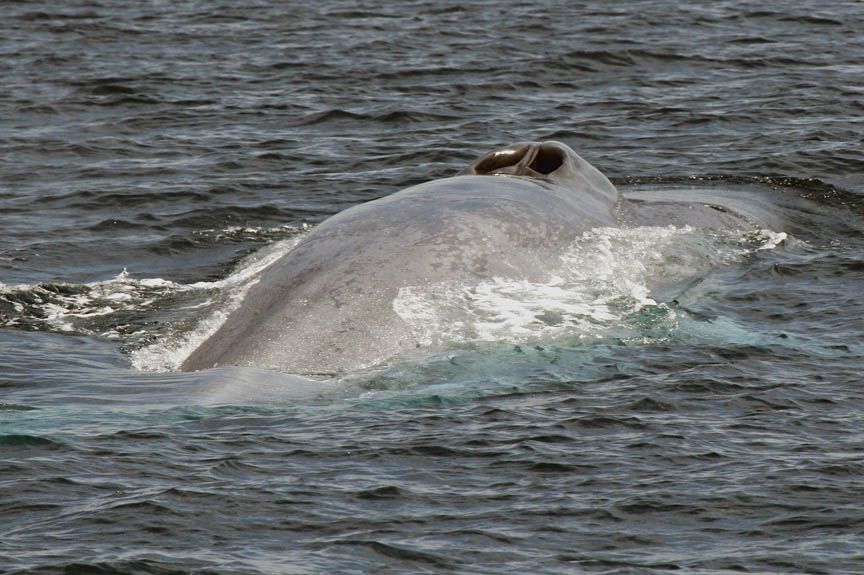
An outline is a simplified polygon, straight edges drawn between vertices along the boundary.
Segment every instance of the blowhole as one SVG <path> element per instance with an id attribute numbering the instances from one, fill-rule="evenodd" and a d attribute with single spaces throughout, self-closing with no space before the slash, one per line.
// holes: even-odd
<path id="1" fill-rule="evenodd" d="M 552 173 L 562 166 L 565 160 L 565 156 L 564 152 L 560 147 L 552 145 L 545 144 L 540 146 L 536 154 L 529 167 L 533 171 L 543 175 L 547 175 Z"/>
<path id="2" fill-rule="evenodd" d="M 499 150 L 489 154 L 477 162 L 474 167 L 476 174 L 483 175 L 493 173 L 502 169 L 516 165 L 523 159 L 530 146 L 521 146 L 514 149 Z"/>

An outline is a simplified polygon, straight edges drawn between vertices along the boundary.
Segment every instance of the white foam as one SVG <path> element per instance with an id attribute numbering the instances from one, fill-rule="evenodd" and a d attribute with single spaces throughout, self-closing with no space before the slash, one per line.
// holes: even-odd
<path id="1" fill-rule="evenodd" d="M 476 341 L 524 343 L 562 337 L 592 338 L 601 336 L 644 308 L 657 308 L 663 313 L 653 314 L 672 330 L 677 325 L 672 310 L 652 298 L 652 287 L 685 280 L 739 260 L 755 249 L 771 249 L 783 241 L 785 235 L 766 231 L 748 235 L 742 232 L 706 232 L 689 227 L 600 228 L 586 233 L 562 256 L 562 266 L 542 282 L 498 278 L 474 284 L 452 282 L 401 288 L 392 308 L 409 326 L 417 343 L 425 347 Z"/>
<path id="2" fill-rule="evenodd" d="M 774 232 L 770 230 L 760 230 L 760 233 L 765 236 L 765 240 L 763 244 L 755 249 L 758 251 L 767 250 L 773 250 L 788 239 L 786 232 Z"/>
<path id="3" fill-rule="evenodd" d="M 170 290 L 182 290 L 184 286 L 165 280 L 138 280 L 130 278 L 125 269 L 115 277 L 108 280 L 79 285 L 30 285 L 0 286 L 0 297 L 7 296 L 6 299 L 11 301 L 16 312 L 26 313 L 26 306 L 13 298 L 19 294 L 27 294 L 37 310 L 39 319 L 52 330 L 64 332 L 81 331 L 78 320 L 87 320 L 123 311 L 145 307 L 153 302 L 156 296 Z M 3 325 L 16 327 L 21 318 L 9 318 Z M 154 288 L 159 288 L 158 293 L 154 292 Z"/>

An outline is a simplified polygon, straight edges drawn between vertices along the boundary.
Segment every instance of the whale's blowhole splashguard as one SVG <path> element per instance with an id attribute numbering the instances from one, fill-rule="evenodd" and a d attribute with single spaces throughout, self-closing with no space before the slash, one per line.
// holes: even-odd
<path id="1" fill-rule="evenodd" d="M 599 211 L 617 210 L 618 202 L 618 190 L 599 170 L 584 160 L 568 146 L 560 142 L 549 141 L 545 142 L 521 142 L 497 149 L 483 155 L 459 173 L 460 176 L 496 176 L 526 178 L 541 186 L 546 185 L 562 186 L 571 190 L 582 206 L 590 210 Z"/>
<path id="2" fill-rule="evenodd" d="M 546 142 L 542 143 L 528 142 L 513 145 L 487 153 L 463 171 L 461 175 L 517 175 L 535 177 L 544 177 L 551 174 L 563 166 L 566 160 L 568 150 L 562 149 L 563 145 L 556 142 Z"/>
<path id="3" fill-rule="evenodd" d="M 460 172 L 459 176 L 503 176 L 528 178 L 540 184 L 546 183 L 568 187 L 579 193 L 583 201 L 589 203 L 598 202 L 598 207 L 617 205 L 619 194 L 614 185 L 599 171 L 577 154 L 568 145 L 555 141 L 521 142 L 497 149 L 485 154 Z"/>

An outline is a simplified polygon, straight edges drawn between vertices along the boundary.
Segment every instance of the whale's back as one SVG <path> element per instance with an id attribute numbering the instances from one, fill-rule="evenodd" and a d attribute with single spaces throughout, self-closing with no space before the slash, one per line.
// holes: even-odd
<path id="1" fill-rule="evenodd" d="M 586 230 L 613 222 L 613 209 L 579 217 L 579 199 L 569 190 L 522 178 L 462 176 L 422 184 L 382 199 L 351 208 L 322 223 L 300 245 L 267 270 L 237 310 L 231 314 L 223 326 L 184 361 L 183 370 L 195 370 L 224 365 L 263 367 L 298 374 L 336 373 L 366 367 L 415 346 L 409 329 L 391 307 L 400 288 L 447 281 L 474 281 L 496 277 L 537 280 L 557 265 L 560 251 Z"/>

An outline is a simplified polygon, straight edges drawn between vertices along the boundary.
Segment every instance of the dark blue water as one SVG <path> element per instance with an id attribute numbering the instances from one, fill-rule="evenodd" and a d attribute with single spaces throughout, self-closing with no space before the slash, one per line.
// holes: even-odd
<path id="1" fill-rule="evenodd" d="M 275 4 L 20 1 L 0 4 L 0 536 L 0 572 L 17 574 L 482 573 L 864 573 L 864 152 L 864 7 L 858 2 L 717 2 L 694 6 L 676 2 L 444 2 Z M 614 180 L 624 194 L 742 192 L 772 207 L 783 225 L 754 236 L 714 235 L 662 226 L 592 235 L 574 252 L 604 279 L 537 287 L 539 294 L 500 290 L 469 309 L 456 297 L 445 304 L 469 316 L 497 306 L 517 313 L 544 305 L 586 310 L 564 333 L 509 331 L 466 340 L 425 322 L 440 345 L 432 353 L 308 386 L 268 373 L 181 374 L 171 370 L 238 299 L 257 269 L 289 250 L 313 225 L 341 210 L 427 180 L 448 176 L 488 149 L 530 138 L 563 140 Z M 652 277 L 670 277 L 675 289 L 648 294 Z"/>

